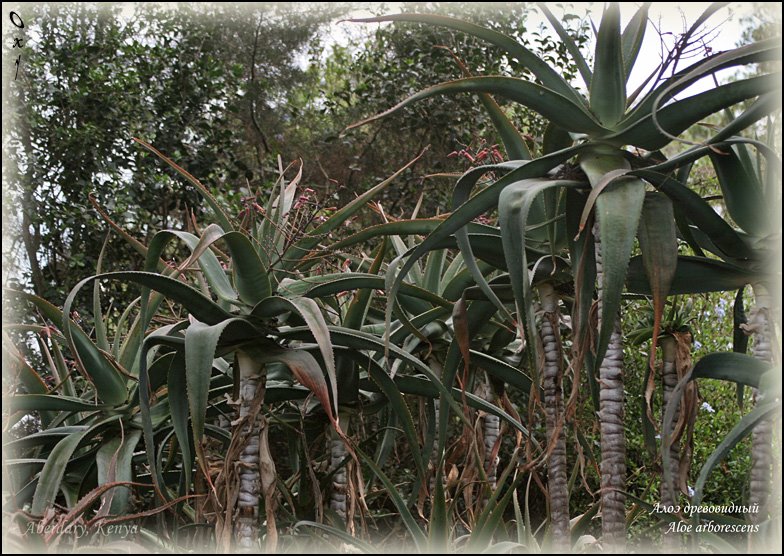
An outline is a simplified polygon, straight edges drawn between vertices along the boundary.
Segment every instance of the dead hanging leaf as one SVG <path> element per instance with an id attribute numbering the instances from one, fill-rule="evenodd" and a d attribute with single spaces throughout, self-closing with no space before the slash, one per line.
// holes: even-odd
<path id="1" fill-rule="evenodd" d="M 57 520 L 57 526 L 49 529 L 49 533 L 45 537 L 46 544 L 51 544 L 55 539 L 59 538 L 68 531 L 68 526 L 77 521 L 83 519 L 82 516 L 88 509 L 108 491 L 111 489 L 123 486 L 150 487 L 146 484 L 128 481 L 118 481 L 116 482 L 106 483 L 95 488 L 81 498 L 77 504 L 66 514 L 57 516 L 56 512 L 48 513 L 43 521 L 43 529 L 47 530 L 47 525 L 53 521 Z"/>
<path id="2" fill-rule="evenodd" d="M 680 406 L 678 418 L 671 436 L 673 443 L 678 442 L 685 431 L 689 422 L 693 427 L 693 422 L 696 417 L 698 392 L 696 382 L 692 380 L 687 383 L 684 388 Z M 691 348 L 692 344 L 692 336 L 690 332 L 674 332 L 673 335 L 676 341 L 676 369 L 679 382 L 689 372 L 692 366 Z"/>
<path id="3" fill-rule="evenodd" d="M 340 436 L 353 460 L 360 465 L 351 442 L 343 432 L 338 422 L 338 418 L 332 408 L 332 404 L 330 400 L 330 389 L 325 379 L 321 367 L 313 356 L 307 351 L 300 349 L 292 349 L 288 350 L 278 350 L 261 354 L 261 360 L 268 361 L 275 361 L 283 363 L 289 368 L 297 380 L 314 394 L 321 404 L 335 432 Z"/>
<path id="4" fill-rule="evenodd" d="M 93 518 L 87 525 L 91 526 L 99 523 L 103 526 L 110 525 L 130 521 L 138 521 L 144 518 L 151 517 L 187 500 L 198 498 L 200 495 L 185 495 L 171 500 L 152 509 L 145 511 L 122 516 L 112 517 Z M 149 487 L 146 483 L 144 486 Z"/>
<path id="5" fill-rule="evenodd" d="M 689 495 L 689 490 L 688 483 L 690 471 L 692 463 L 692 458 L 694 446 L 693 438 L 694 424 L 694 420 L 691 420 L 687 425 L 685 441 L 681 443 L 681 450 L 679 462 L 678 477 L 678 486 L 682 493 Z"/>
<path id="6" fill-rule="evenodd" d="M 664 308 L 676 271 L 678 258 L 677 233 L 672 202 L 666 195 L 656 192 L 646 193 L 638 228 L 638 237 L 644 269 L 648 279 L 653 297 L 654 318 L 651 351 L 650 350 L 648 379 L 645 389 L 646 415 L 650 423 L 655 423 L 652 406 L 652 399 L 655 388 L 654 380 L 656 351 Z"/>
<path id="7" fill-rule="evenodd" d="M 646 375 L 647 379 L 645 383 L 644 395 L 646 415 L 644 417 L 653 428 L 658 431 L 658 425 L 653 415 L 653 395 L 655 391 L 655 365 L 652 361 Z M 652 345 L 651 354 L 655 359 L 655 349 Z"/>
<path id="8" fill-rule="evenodd" d="M 459 474 L 457 466 L 451 463 L 450 469 L 447 475 L 446 480 L 446 488 L 450 490 L 454 488 L 458 485 Z"/>
<path id="9" fill-rule="evenodd" d="M 335 426 L 337 421 L 333 411 L 329 396 L 329 390 L 322 369 L 311 354 L 303 350 L 288 350 L 277 354 L 276 358 L 287 365 L 297 380 L 314 394 L 321 404 L 331 423 Z"/>
<path id="10" fill-rule="evenodd" d="M 563 379 L 563 372 L 562 359 L 563 347 L 559 331 L 560 327 L 560 314 L 556 312 L 554 313 L 545 313 L 541 318 L 548 319 L 552 330 L 556 331 L 555 336 L 555 345 L 557 352 L 558 369 L 556 378 L 557 390 L 561 391 Z M 566 424 L 567 420 L 571 418 L 563 407 L 563 400 L 561 399 L 556 410 L 556 423 L 545 450 L 543 457 L 548 460 L 557 443 Z M 544 346 L 541 344 L 542 340 L 540 335 L 537 339 L 540 343 L 542 358 L 540 365 L 544 368 Z M 573 396 L 577 383 L 573 381 Z M 572 402 L 571 396 L 568 403 Z"/>
<path id="11" fill-rule="evenodd" d="M 587 494 L 592 495 L 594 490 L 589 486 L 586 474 L 587 463 L 587 459 L 584 452 L 582 444 L 579 439 L 577 428 L 575 426 L 574 435 L 574 445 L 577 457 L 576 465 L 577 465 L 581 482 Z M 596 474 L 599 474 L 598 469 Z"/>
<path id="12" fill-rule="evenodd" d="M 355 465 L 353 461 L 347 462 L 347 474 L 348 478 L 347 489 L 347 499 L 348 503 L 346 520 L 347 530 L 352 536 L 357 536 L 355 523 L 355 519 L 358 515 L 360 530 L 365 536 L 368 532 L 366 517 L 370 512 L 365 499 L 364 493 L 366 489 L 360 466 Z"/>
<path id="13" fill-rule="evenodd" d="M 481 505 L 483 496 L 475 497 L 474 486 L 485 482 L 480 478 L 480 472 L 483 468 L 483 462 L 481 458 L 480 449 L 482 445 L 481 418 L 477 416 L 472 427 L 464 426 L 462 435 L 464 459 L 463 470 L 458 480 L 458 484 L 462 486 L 462 490 L 466 511 L 468 524 L 473 527 L 476 515 L 482 511 Z"/>
<path id="14" fill-rule="evenodd" d="M 679 487 L 684 494 L 688 494 L 688 479 L 692 461 L 693 447 L 693 433 L 698 407 L 698 391 L 696 381 L 692 380 L 688 382 L 684 389 L 678 419 L 673 432 L 673 442 L 678 442 L 685 434 L 685 438 L 681 445 L 681 453 L 678 474 Z M 679 382 L 692 369 L 692 358 L 691 354 L 693 338 L 690 331 L 672 333 L 676 340 L 676 368 Z"/>
<path id="15" fill-rule="evenodd" d="M 572 370 L 572 388 L 568 399 L 565 404 L 564 413 L 565 421 L 573 422 L 578 405 L 581 382 L 581 370 L 584 365 L 585 357 L 589 351 L 595 355 L 595 330 L 598 330 L 598 304 L 595 300 L 591 304 L 586 316 L 588 321 L 587 326 L 583 326 L 584 330 L 582 337 L 579 333 L 581 326 L 579 322 L 579 311 L 575 310 L 573 314 L 572 329 L 579 332 L 573 337 L 572 355 L 567 371 Z M 579 307 L 577 297 L 575 297 L 574 307 Z M 579 286 L 576 286 L 576 296 L 579 295 Z M 588 381 L 593 380 L 589 374 Z"/>
<path id="16" fill-rule="evenodd" d="M 435 432 L 432 442 L 431 454 L 427 461 L 427 480 L 420 481 L 416 506 L 417 512 L 423 522 L 427 522 L 428 518 L 425 514 L 425 504 L 430 500 L 431 494 L 434 490 L 436 471 L 440 461 L 438 450 L 439 446 L 439 399 L 435 398 L 432 402 L 434 411 L 433 416 L 434 421 L 433 426 Z M 425 398 L 419 398 L 418 411 L 419 426 L 421 446 L 426 446 L 427 432 L 430 427 L 427 411 L 427 402 Z M 432 355 L 427 360 L 428 365 L 433 369 L 437 376 L 441 377 L 442 367 L 440 361 Z"/>
<path id="17" fill-rule="evenodd" d="M 502 408 L 518 422 L 522 424 L 521 418 L 518 412 L 509 399 L 505 391 L 504 391 L 500 397 L 501 404 Z M 521 447 L 523 438 L 521 432 L 517 429 L 515 429 L 515 449 L 519 449 Z"/>
<path id="18" fill-rule="evenodd" d="M 455 302 L 452 313 L 455 337 L 457 339 L 459 348 L 464 361 L 463 384 L 467 384 L 470 362 L 470 338 L 466 307 L 465 296 L 463 295 L 459 300 Z M 464 405 L 466 403 L 464 395 Z"/>
<path id="19" fill-rule="evenodd" d="M 277 507 L 276 474 L 275 464 L 270 452 L 268 434 L 269 428 L 265 417 L 261 417 L 261 424 L 259 454 L 259 469 L 261 484 L 265 502 L 265 514 L 267 526 L 266 549 L 267 553 L 275 553 L 277 546 L 278 538 L 275 515 L 275 511 Z"/>

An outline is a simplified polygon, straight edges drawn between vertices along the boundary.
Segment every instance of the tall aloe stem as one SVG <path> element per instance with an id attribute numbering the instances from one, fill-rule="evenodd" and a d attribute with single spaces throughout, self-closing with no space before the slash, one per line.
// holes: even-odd
<path id="1" fill-rule="evenodd" d="M 759 508 L 758 512 L 750 514 L 750 519 L 756 522 L 764 520 L 767 512 L 766 508 L 771 487 L 772 441 L 772 419 L 764 419 L 755 426 L 752 432 L 752 463 L 749 496 L 750 505 L 758 504 Z M 748 323 L 744 325 L 746 332 L 753 335 L 752 355 L 757 359 L 769 364 L 773 359 L 771 346 L 770 313 L 771 300 L 767 291 L 760 285 L 754 287 L 756 302 L 755 308 L 750 311 Z M 765 393 L 755 388 L 753 392 L 754 403 L 758 404 L 763 401 Z"/>
<path id="2" fill-rule="evenodd" d="M 620 316 L 615 314 L 615 321 L 606 352 L 599 369 L 600 399 L 599 416 L 601 440 L 601 503 L 603 540 L 611 551 L 622 551 L 625 544 L 625 512 L 623 491 L 625 487 L 626 463 L 624 424 L 623 353 Z M 602 315 L 603 291 L 603 269 L 601 239 L 597 220 L 594 231 L 598 293 L 598 314 Z"/>
<path id="3" fill-rule="evenodd" d="M 330 471 L 334 471 L 332 482 L 330 497 L 330 509 L 339 515 L 345 522 L 348 514 L 348 467 L 349 463 L 346 460 L 349 454 L 344 440 L 332 429 L 329 441 L 330 463 Z M 344 434 L 348 434 L 350 418 L 350 413 L 341 411 L 339 422 L 342 430 Z"/>
<path id="4" fill-rule="evenodd" d="M 240 428 L 235 434 L 243 435 L 244 443 L 238 464 L 240 482 L 237 506 L 237 520 L 235 526 L 235 534 L 237 542 L 242 549 L 249 550 L 256 547 L 259 537 L 259 517 L 258 513 L 261 491 L 259 464 L 260 460 L 260 434 L 263 416 L 260 410 L 266 384 L 266 374 L 263 367 L 243 352 L 239 352 L 238 359 L 240 368 L 239 411 L 239 418 L 237 422 Z"/>
<path id="5" fill-rule="evenodd" d="M 673 392 L 678 382 L 678 373 L 676 367 L 676 355 L 677 351 L 676 340 L 671 335 L 666 335 L 661 339 L 662 359 L 663 407 L 662 412 L 662 437 L 671 439 L 680 413 L 680 405 L 676 411 L 668 430 L 665 430 L 664 411 L 673 398 Z M 662 459 L 662 466 L 669 470 L 669 474 L 662 474 L 662 481 L 660 489 L 661 505 L 666 506 L 677 505 L 679 488 L 678 487 L 678 473 L 680 465 L 680 440 L 673 441 L 668 451 Z M 679 545 L 677 535 L 664 534 L 663 539 L 664 546 L 673 549 Z M 664 477 L 670 476 L 669 482 L 665 482 Z M 669 524 L 665 524 L 665 530 L 669 529 Z"/>
<path id="6" fill-rule="evenodd" d="M 553 445 L 548 462 L 548 485 L 551 523 L 553 540 L 553 550 L 560 552 L 568 551 L 570 544 L 570 530 L 566 446 L 564 427 L 562 346 L 560 341 L 559 322 L 558 297 L 551 283 L 545 282 L 538 287 L 543 313 L 541 322 L 540 333 L 544 357 L 542 374 L 548 443 Z"/>
<path id="7" fill-rule="evenodd" d="M 495 452 L 496 445 L 500 436 L 500 417 L 487 413 L 482 417 L 484 452 L 484 467 L 487 477 L 488 486 L 492 492 L 497 488 L 497 470 L 499 458 Z M 480 394 L 483 399 L 489 403 L 494 404 L 496 397 L 494 393 L 488 377 L 485 375 L 480 387 Z"/>

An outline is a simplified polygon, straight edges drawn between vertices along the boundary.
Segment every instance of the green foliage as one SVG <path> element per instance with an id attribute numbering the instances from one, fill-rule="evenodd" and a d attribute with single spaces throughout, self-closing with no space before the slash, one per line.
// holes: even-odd
<path id="1" fill-rule="evenodd" d="M 319 28 L 346 9 L 339 5 L 304 11 L 288 5 L 253 7 L 138 6 L 128 15 L 119 5 L 83 6 L 74 4 L 28 5 L 19 12 L 24 22 L 24 62 L 5 102 L 11 113 L 7 156 L 11 164 L 4 176 L 5 200 L 20 208 L 19 214 L 4 218 L 4 234 L 21 238 L 25 251 L 21 261 L 16 253 L 5 252 L 4 264 L 20 270 L 16 279 L 32 285 L 36 293 L 61 303 L 67 291 L 94 268 L 104 225 L 94 218 L 86 219 L 89 193 L 134 237 L 149 239 L 158 228 L 187 226 L 191 210 L 200 211 L 199 192 L 186 188 L 170 174 L 161 173 L 149 156 L 130 141 L 135 136 L 152 143 L 204 182 L 223 199 L 235 202 L 253 188 L 266 185 L 275 172 L 276 136 L 282 133 L 290 116 L 280 109 L 286 92 L 308 78 L 298 62 L 301 51 L 316 47 Z M 125 242 L 112 242 L 113 261 L 120 268 L 135 268 L 136 259 Z M 57 207 L 53 210 L 39 210 L 41 206 Z"/>

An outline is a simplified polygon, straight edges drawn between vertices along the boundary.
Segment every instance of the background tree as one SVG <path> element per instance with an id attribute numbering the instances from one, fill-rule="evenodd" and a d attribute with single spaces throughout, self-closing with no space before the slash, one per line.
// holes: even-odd
<path id="1" fill-rule="evenodd" d="M 290 116 L 281 105 L 288 91 L 309 77 L 300 64 L 301 53 L 318 45 L 319 29 L 346 8 L 344 4 L 304 11 L 288 4 L 248 8 L 232 6 L 193 7 L 182 3 L 173 8 L 153 5 L 135 8 L 132 14 L 124 14 L 118 5 L 34 4 L 22 8 L 25 50 L 19 80 L 8 86 L 5 108 L 7 172 L 3 172 L 5 204 L 19 207 L 18 214 L 4 220 L 4 235 L 17 241 L 4 251 L 4 267 L 19 269 L 19 281 L 60 304 L 66 292 L 94 266 L 107 225 L 96 218 L 83 219 L 85 212 L 93 214 L 88 197 L 90 193 L 128 231 L 142 240 L 161 227 L 186 226 L 188 210 L 201 211 L 196 193 L 163 171 L 130 138 L 141 137 L 169 154 L 223 198 L 238 200 L 248 188 L 261 185 L 276 153 L 274 139 Z M 121 266 L 137 259 L 123 241 L 112 242 L 112 262 Z"/>

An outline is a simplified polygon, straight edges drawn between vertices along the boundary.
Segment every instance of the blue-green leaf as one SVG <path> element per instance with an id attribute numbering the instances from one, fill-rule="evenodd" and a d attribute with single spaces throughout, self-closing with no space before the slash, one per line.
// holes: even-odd
<path id="1" fill-rule="evenodd" d="M 240 232 L 229 232 L 220 238 L 226 243 L 232 257 L 232 268 L 235 284 L 241 300 L 249 305 L 254 305 L 271 295 L 272 291 L 268 272 L 265 268 L 255 249 L 247 236 Z"/>
<path id="2" fill-rule="evenodd" d="M 538 112 L 564 129 L 571 131 L 594 134 L 606 133 L 606 129 L 577 102 L 536 83 L 517 78 L 488 76 L 460 79 L 435 85 L 416 93 L 386 111 L 351 125 L 349 128 L 361 126 L 396 112 L 414 102 L 439 95 L 465 92 L 494 94 L 526 106 Z"/>
<path id="3" fill-rule="evenodd" d="M 186 364 L 183 354 L 180 350 L 171 363 L 168 372 L 168 393 L 172 424 L 182 453 L 183 469 L 185 477 L 186 490 L 191 483 L 192 473 L 192 456 L 189 428 L 189 411 Z"/>
<path id="4" fill-rule="evenodd" d="M 230 318 L 213 325 L 206 324 L 197 320 L 191 323 L 185 333 L 184 345 L 185 351 L 186 377 L 188 400 L 192 425 L 194 441 L 197 448 L 201 445 L 201 439 L 204 433 L 204 429 L 210 380 L 217 347 L 224 333 L 233 333 L 235 342 L 263 337 L 263 334 L 245 319 L 239 318 Z"/>
<path id="5" fill-rule="evenodd" d="M 598 33 L 597 42 L 595 52 L 594 71 L 590 87 L 590 107 L 604 127 L 613 128 L 623 117 L 626 107 L 626 75 L 623 57 L 623 49 L 620 26 L 620 8 L 617 2 L 611 2 L 604 11 Z"/>
<path id="6" fill-rule="evenodd" d="M 625 76 L 625 80 L 627 83 L 641 48 L 648 22 L 648 12 L 651 2 L 645 2 L 638 10 L 632 18 L 623 32 L 622 37 L 623 60 Z"/>
<path id="7" fill-rule="evenodd" d="M 623 180 L 605 191 L 597 198 L 596 205 L 600 233 L 603 265 L 602 312 L 600 316 L 600 328 L 597 345 L 596 361 L 602 361 L 621 305 L 621 298 L 626 279 L 626 274 L 637 230 L 645 194 L 645 184 L 641 179 Z"/>
<path id="8" fill-rule="evenodd" d="M 761 236 L 773 231 L 770 227 L 769 220 L 769 208 L 763 196 L 763 187 L 757 175 L 744 166 L 737 154 L 736 149 L 745 149 L 745 145 L 737 145 L 733 148 L 721 153 L 711 152 L 710 157 L 724 196 L 724 202 L 731 217 L 744 231 L 754 235 Z"/>
<path id="9" fill-rule="evenodd" d="M 679 135 L 708 116 L 745 100 L 753 98 L 768 92 L 781 82 L 781 73 L 743 79 L 719 86 L 672 103 L 656 111 L 644 115 L 629 125 L 624 122 L 618 126 L 619 131 L 605 136 L 604 140 L 621 145 L 632 145 L 651 151 L 660 150 Z"/>
<path id="10" fill-rule="evenodd" d="M 536 3 L 551 24 L 574 61 L 586 87 L 590 89 L 592 81 L 592 72 L 574 40 L 564 28 L 556 17 L 552 13 L 544 2 Z"/>
<path id="11" fill-rule="evenodd" d="M 98 485 L 119 482 L 133 482 L 132 456 L 140 438 L 142 431 L 138 429 L 124 431 L 124 438 L 118 435 L 105 442 L 99 449 L 96 455 L 96 460 L 98 475 Z M 130 488 L 123 486 L 119 486 L 103 496 L 111 498 L 111 504 L 109 508 L 109 513 L 116 515 L 126 514 L 131 493 Z"/>
<path id="12" fill-rule="evenodd" d="M 678 256 L 676 269 L 669 287 L 669 295 L 694 294 L 721 291 L 731 291 L 739 288 L 754 281 L 755 275 L 749 271 L 718 260 L 704 257 Z M 647 295 L 653 295 L 647 274 L 644 270 L 644 264 L 641 256 L 631 258 L 627 279 L 627 287 L 630 292 Z"/>
<path id="13" fill-rule="evenodd" d="M 54 504 L 55 499 L 60 489 L 67 465 L 77 447 L 87 433 L 87 432 L 69 434 L 60 440 L 50 453 L 40 475 L 33 500 L 31 512 L 36 515 L 43 515 L 46 509 Z"/>
<path id="14" fill-rule="evenodd" d="M 650 358 L 650 369 L 654 368 L 655 355 L 665 302 L 670 290 L 677 269 L 678 259 L 678 247 L 673 207 L 671 200 L 662 193 L 646 193 L 639 225 L 638 237 L 643 264 L 651 289 L 653 297 L 654 321 L 653 326 L 654 330 Z"/>
<path id="15" fill-rule="evenodd" d="M 536 197 L 547 189 L 557 187 L 578 187 L 584 185 L 580 182 L 560 180 L 529 179 L 513 183 L 502 191 L 498 199 L 499 222 L 501 228 L 504 251 L 516 301 L 518 320 L 528 338 L 528 345 L 531 351 L 533 361 L 539 361 L 538 341 L 534 329 L 535 325 L 531 287 L 526 250 L 526 230 L 529 211 Z"/>

